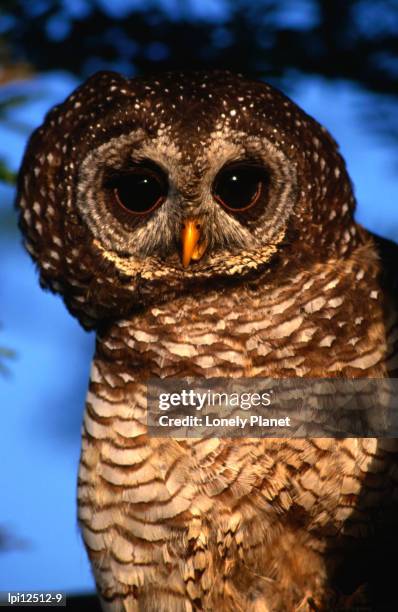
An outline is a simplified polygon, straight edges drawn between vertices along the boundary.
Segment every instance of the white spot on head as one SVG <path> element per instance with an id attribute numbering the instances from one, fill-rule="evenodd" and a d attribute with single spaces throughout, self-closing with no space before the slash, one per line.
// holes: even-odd
<path id="1" fill-rule="evenodd" d="M 26 209 L 23 213 L 23 217 L 27 223 L 30 223 L 31 218 L 31 214 L 30 210 Z"/>

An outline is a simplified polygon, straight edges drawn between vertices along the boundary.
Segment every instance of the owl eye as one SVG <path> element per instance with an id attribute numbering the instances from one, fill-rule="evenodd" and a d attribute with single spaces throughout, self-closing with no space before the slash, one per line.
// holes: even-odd
<path id="1" fill-rule="evenodd" d="M 123 208 L 134 215 L 144 215 L 153 211 L 164 202 L 167 196 L 167 182 L 161 171 L 157 172 L 151 169 L 138 167 L 122 175 L 112 179 L 110 186 L 116 203 Z"/>
<path id="2" fill-rule="evenodd" d="M 240 165 L 234 165 L 221 170 L 215 180 L 213 188 L 213 194 L 215 199 L 225 208 L 231 211 L 240 212 L 247 210 L 255 205 L 266 193 L 268 185 L 267 175 L 265 169 L 260 167 Z"/>

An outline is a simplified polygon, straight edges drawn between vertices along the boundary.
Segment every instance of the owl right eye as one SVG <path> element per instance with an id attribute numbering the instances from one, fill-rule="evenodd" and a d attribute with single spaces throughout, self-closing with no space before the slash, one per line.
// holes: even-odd
<path id="1" fill-rule="evenodd" d="M 111 190 L 115 203 L 123 209 L 135 216 L 141 216 L 152 212 L 162 204 L 167 197 L 168 188 L 166 179 L 161 171 L 157 172 L 151 168 L 138 167 L 112 179 L 108 185 Z"/>
<path id="2" fill-rule="evenodd" d="M 269 182 L 269 178 L 265 168 L 241 163 L 236 163 L 223 168 L 216 177 L 213 187 L 213 194 L 216 200 L 226 209 L 232 212 L 239 213 L 249 210 L 266 197 L 268 190 Z"/>

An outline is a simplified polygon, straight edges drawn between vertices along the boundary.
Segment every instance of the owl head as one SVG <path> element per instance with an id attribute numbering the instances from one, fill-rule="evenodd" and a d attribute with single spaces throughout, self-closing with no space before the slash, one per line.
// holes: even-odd
<path id="1" fill-rule="evenodd" d="M 17 203 L 26 246 L 39 268 L 42 285 L 62 294 L 69 309 L 87 329 L 183 293 L 208 291 L 210 287 L 225 288 L 226 284 L 253 281 L 270 282 L 281 274 L 285 277 L 300 263 L 347 256 L 360 239 L 353 219 L 354 200 L 349 178 L 334 141 L 327 131 L 272 86 L 225 72 L 167 73 L 155 78 L 128 79 L 111 72 L 99 72 L 72 93 L 63 104 L 53 108 L 29 140 L 19 175 Z"/>

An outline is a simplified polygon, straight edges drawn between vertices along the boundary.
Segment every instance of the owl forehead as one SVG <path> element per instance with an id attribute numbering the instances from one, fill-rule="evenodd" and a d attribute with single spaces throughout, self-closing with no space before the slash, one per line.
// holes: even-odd
<path id="1" fill-rule="evenodd" d="M 171 153 L 180 154 L 179 164 L 186 162 L 189 167 L 196 166 L 197 172 L 212 156 L 236 154 L 238 146 L 243 154 L 243 144 L 247 145 L 250 139 L 267 139 L 276 147 L 286 150 L 298 137 L 305 142 L 305 123 L 310 120 L 304 113 L 282 94 L 267 84 L 252 82 L 224 73 L 214 75 L 205 73 L 165 75 L 155 80 L 132 79 L 127 80 L 116 75 L 113 79 L 108 77 L 94 87 L 88 83 L 76 94 L 69 98 L 67 114 L 75 114 L 85 127 L 77 135 L 84 143 L 80 150 L 92 148 L 112 139 L 141 129 L 145 136 L 142 140 L 142 145 L 161 154 L 168 149 Z M 80 109 L 84 99 L 85 113 Z"/>
<path id="2" fill-rule="evenodd" d="M 270 86 L 262 83 L 251 83 L 235 77 L 233 82 L 229 82 L 227 75 L 212 77 L 200 74 L 173 80 L 167 74 L 162 79 L 147 81 L 137 79 L 115 83 L 109 82 L 96 89 L 98 113 L 93 114 L 90 123 L 95 126 L 96 141 L 93 148 L 108 142 L 113 144 L 106 150 L 116 152 L 131 143 L 131 155 L 146 157 L 158 162 L 170 170 L 180 171 L 193 178 L 200 176 L 209 168 L 215 169 L 227 161 L 254 155 L 264 141 L 271 143 L 273 149 L 289 151 L 289 146 L 304 121 L 292 121 L 295 113 L 305 116 L 294 104 Z"/>
<path id="3" fill-rule="evenodd" d="M 166 74 L 160 79 L 148 81 L 137 79 L 126 81 L 127 87 L 119 90 L 131 98 L 131 110 L 141 116 L 145 121 L 161 129 L 172 125 L 178 128 L 183 138 L 187 133 L 192 138 L 196 134 L 209 134 L 217 127 L 230 127 L 248 132 L 254 129 L 258 131 L 264 123 L 272 124 L 276 127 L 280 126 L 278 120 L 289 118 L 294 108 L 297 113 L 301 113 L 300 109 L 271 86 L 264 83 L 253 83 L 227 73 L 216 73 Z M 281 110 L 281 97 L 290 110 Z"/>

